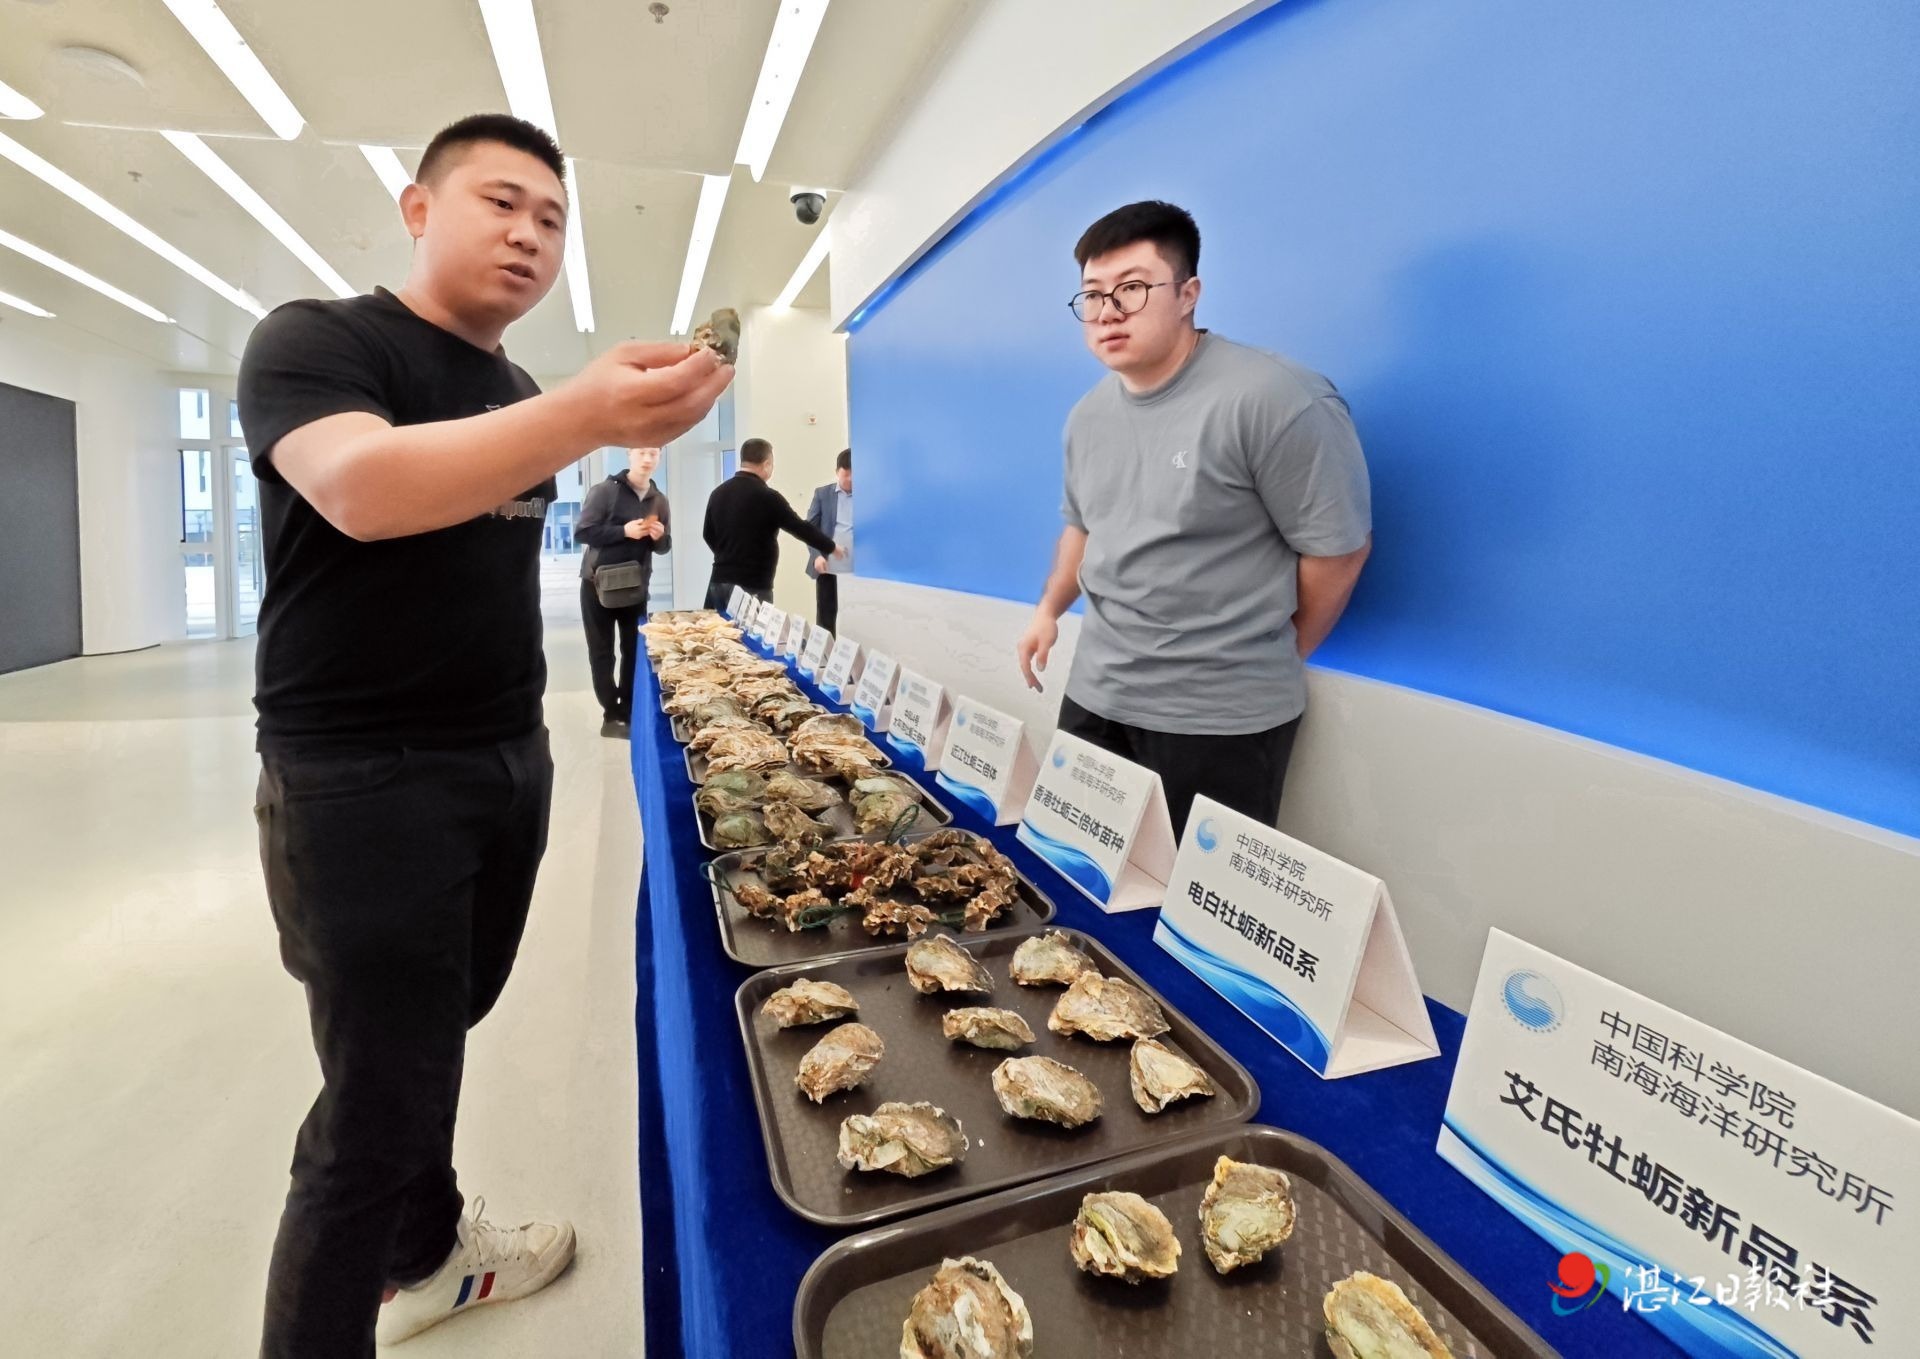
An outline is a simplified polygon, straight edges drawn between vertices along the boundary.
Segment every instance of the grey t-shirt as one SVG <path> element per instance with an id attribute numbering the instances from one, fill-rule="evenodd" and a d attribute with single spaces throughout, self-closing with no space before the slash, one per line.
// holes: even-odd
<path id="1" fill-rule="evenodd" d="M 1089 534 L 1080 576 L 1087 609 L 1067 688 L 1069 698 L 1099 716 L 1155 731 L 1215 735 L 1256 733 L 1283 724 L 1305 710 L 1305 682 L 1294 631 L 1298 556 L 1337 556 L 1362 548 L 1371 529 L 1369 481 L 1346 402 L 1326 379 L 1279 356 L 1202 332 L 1196 352 L 1178 374 L 1153 392 L 1133 394 L 1113 375 L 1077 403 L 1066 424 L 1064 519 Z"/>

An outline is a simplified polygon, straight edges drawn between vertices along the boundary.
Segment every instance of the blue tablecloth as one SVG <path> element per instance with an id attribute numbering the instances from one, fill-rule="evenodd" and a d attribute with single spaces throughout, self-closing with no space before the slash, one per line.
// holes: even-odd
<path id="1" fill-rule="evenodd" d="M 771 1189 L 734 1010 L 734 994 L 750 970 L 726 957 L 718 934 L 682 753 L 659 710 L 655 677 L 642 665 L 635 687 L 632 761 L 645 845 L 637 924 L 639 1114 L 646 1343 L 649 1355 L 721 1359 L 791 1355 L 791 1309 L 801 1276 L 837 1234 L 796 1217 Z M 1553 1314 L 1549 1287 L 1559 1255 L 1437 1156 L 1434 1148 L 1465 1020 L 1459 1013 L 1429 1001 L 1441 1058 L 1335 1081 L 1321 1080 L 1150 940 L 1155 910 L 1106 916 L 1004 830 L 990 828 L 962 806 L 956 824 L 987 834 L 1058 902 L 1060 924 L 1094 934 L 1250 1069 L 1264 1094 L 1258 1120 L 1295 1131 L 1331 1149 L 1568 1359 L 1626 1359 L 1682 1353 L 1643 1320 L 1608 1302 L 1567 1318 Z M 889 750 L 906 773 L 923 774 L 917 762 Z"/>

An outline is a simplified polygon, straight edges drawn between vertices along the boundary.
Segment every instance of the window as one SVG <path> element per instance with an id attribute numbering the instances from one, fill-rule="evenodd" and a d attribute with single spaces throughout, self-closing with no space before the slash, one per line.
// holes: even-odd
<path id="1" fill-rule="evenodd" d="M 237 400 L 230 400 L 228 414 L 229 436 L 235 438 L 242 438 L 244 435 L 238 412 Z"/>
<path id="2" fill-rule="evenodd" d="M 211 418 L 209 392 L 205 389 L 178 389 L 179 413 L 179 437 L 183 439 L 202 440 L 211 438 Z"/>

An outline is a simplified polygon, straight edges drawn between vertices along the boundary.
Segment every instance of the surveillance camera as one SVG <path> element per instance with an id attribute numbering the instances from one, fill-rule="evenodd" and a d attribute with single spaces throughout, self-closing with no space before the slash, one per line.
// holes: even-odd
<path id="1" fill-rule="evenodd" d="M 798 222 L 803 225 L 812 225 L 818 222 L 825 205 L 825 197 L 821 191 L 809 188 L 795 187 L 790 194 L 790 201 L 793 205 Z"/>

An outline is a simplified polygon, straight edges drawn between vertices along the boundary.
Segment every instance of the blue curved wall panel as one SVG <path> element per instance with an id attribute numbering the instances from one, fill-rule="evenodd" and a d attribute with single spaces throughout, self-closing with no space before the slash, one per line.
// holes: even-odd
<path id="1" fill-rule="evenodd" d="M 1069 252 L 1083 226 L 1112 205 L 1161 196 L 1193 209 L 1204 231 L 1202 322 L 1233 338 L 1282 351 L 1330 375 L 1350 399 L 1375 478 L 1376 552 L 1349 613 L 1320 662 L 1531 719 L 1904 831 L 1920 834 L 1920 80 L 1920 7 L 1904 1 L 1549 4 L 1523 0 L 1293 0 L 1240 27 L 1105 110 L 989 202 L 856 321 L 850 350 L 851 424 L 861 455 L 861 573 L 1023 600 L 1035 598 L 1059 524 L 1060 427 L 1074 400 L 1101 376 L 1064 304 L 1078 277 Z"/>

